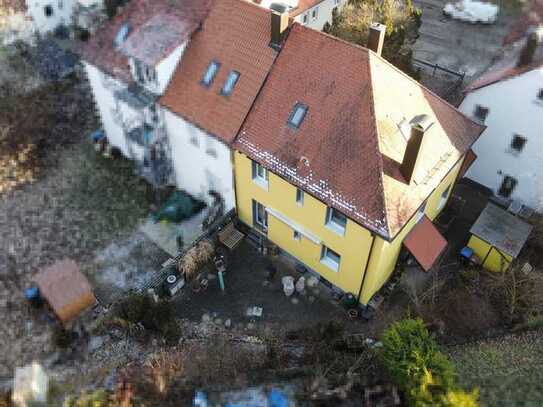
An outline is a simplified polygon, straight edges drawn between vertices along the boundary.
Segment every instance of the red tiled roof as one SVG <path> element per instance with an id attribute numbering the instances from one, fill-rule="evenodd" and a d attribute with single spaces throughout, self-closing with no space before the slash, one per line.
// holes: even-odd
<path id="1" fill-rule="evenodd" d="M 526 5 L 527 10 L 513 25 L 510 31 L 503 41 L 503 45 L 510 45 L 523 38 L 529 29 L 543 24 L 543 0 L 533 0 Z"/>
<path id="2" fill-rule="evenodd" d="M 210 12 L 201 29 L 195 33 L 160 103 L 177 114 L 227 143 L 232 143 L 250 109 L 278 53 L 269 46 L 270 40 L 271 22 L 270 11 L 251 3 L 237 0 L 215 0 Z M 216 60 L 221 64 L 218 72 L 211 86 L 207 88 L 199 84 L 212 59 Z M 226 97 L 219 94 L 231 69 L 240 72 L 239 79 L 231 95 Z"/>
<path id="3" fill-rule="evenodd" d="M 406 247 L 425 271 L 429 271 L 446 248 L 447 242 L 431 221 L 425 216 L 423 216 L 419 223 L 413 227 L 403 242 Z"/>
<path id="4" fill-rule="evenodd" d="M 530 71 L 543 67 L 543 61 L 539 61 L 528 65 L 518 67 L 516 65 L 495 70 L 492 68 L 478 78 L 467 87 L 465 91 L 468 92 L 482 88 L 493 84 L 499 82 L 516 77 Z"/>
<path id="5" fill-rule="evenodd" d="M 82 58 L 105 72 L 126 82 L 132 81 L 126 53 L 131 53 L 149 63 L 157 63 L 189 38 L 208 12 L 210 0 L 178 0 L 174 2 L 167 0 L 131 0 L 113 20 L 101 27 L 81 49 Z M 125 23 L 129 23 L 130 31 L 122 49 L 117 49 L 114 42 L 119 30 Z M 156 32 L 162 28 L 164 36 Z M 175 31 L 175 36 L 168 35 L 171 31 Z"/>
<path id="6" fill-rule="evenodd" d="M 387 238 L 392 238 L 412 216 L 427 197 L 476 140 L 484 128 L 464 116 L 454 108 L 370 51 L 319 32 L 294 24 L 264 87 L 233 146 L 293 184 L 298 186 L 357 222 Z M 420 184 L 408 186 L 398 170 L 402 158 L 406 143 L 398 129 L 398 124 L 404 119 L 410 120 L 419 114 L 427 114 L 434 122 L 427 135 L 434 141 L 425 153 Z M 287 125 L 289 114 L 297 101 L 308 106 L 308 112 L 300 128 L 296 131 Z"/>

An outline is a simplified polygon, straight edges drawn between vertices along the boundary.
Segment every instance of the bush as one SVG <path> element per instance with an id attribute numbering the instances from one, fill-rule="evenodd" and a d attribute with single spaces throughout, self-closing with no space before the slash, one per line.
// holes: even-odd
<path id="1" fill-rule="evenodd" d="M 175 311 L 172 303 L 166 300 L 155 302 L 150 296 L 139 294 L 131 294 L 120 304 L 118 312 L 119 317 L 133 324 L 141 324 L 145 329 L 159 333 L 167 339 L 172 340 L 176 339 L 179 334 L 178 326 L 175 320 Z"/>
<path id="2" fill-rule="evenodd" d="M 383 349 L 381 357 L 385 368 L 394 381 L 406 394 L 411 406 L 469 407 L 478 405 L 478 392 L 466 393 L 455 386 L 456 374 L 454 367 L 450 360 L 438 350 L 436 339 L 429 333 L 421 319 L 406 319 L 395 323 L 386 331 L 383 337 Z"/>
<path id="3" fill-rule="evenodd" d="M 99 389 L 91 393 L 83 394 L 78 397 L 71 397 L 67 398 L 64 402 L 64 407 L 109 407 L 114 405 L 111 401 L 108 393 L 105 390 Z"/>
<path id="4" fill-rule="evenodd" d="M 445 388 L 451 387 L 455 379 L 455 372 L 452 364 L 437 348 L 437 344 L 434 338 L 425 327 L 422 319 L 407 319 L 394 323 L 385 333 L 383 339 L 383 351 L 382 356 L 385 367 L 391 376 L 402 389 L 411 389 L 420 387 L 428 370 Z"/>

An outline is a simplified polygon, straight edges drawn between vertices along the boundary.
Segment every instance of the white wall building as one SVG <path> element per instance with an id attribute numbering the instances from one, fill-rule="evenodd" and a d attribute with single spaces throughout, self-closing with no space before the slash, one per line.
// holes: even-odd
<path id="1" fill-rule="evenodd" d="M 347 3 L 347 0 L 264 0 L 259 4 L 263 7 L 270 8 L 272 4 L 283 4 L 289 12 L 290 16 L 297 22 L 313 29 L 321 31 L 326 23 L 332 23 L 332 17 L 334 9 L 340 10 L 343 5 Z"/>
<path id="2" fill-rule="evenodd" d="M 523 47 L 518 43 L 515 52 L 495 66 L 468 88 L 468 93 L 458 109 L 463 113 L 485 124 L 487 128 L 472 148 L 478 157 L 466 174 L 467 177 L 491 189 L 497 197 L 503 198 L 504 202 L 516 201 L 538 211 L 543 211 L 543 160 L 540 155 L 543 150 L 543 138 L 541 132 L 543 128 L 543 59 L 537 59 L 537 53 L 530 64 L 519 66 L 517 62 Z M 512 66 L 505 61 L 513 62 Z"/>

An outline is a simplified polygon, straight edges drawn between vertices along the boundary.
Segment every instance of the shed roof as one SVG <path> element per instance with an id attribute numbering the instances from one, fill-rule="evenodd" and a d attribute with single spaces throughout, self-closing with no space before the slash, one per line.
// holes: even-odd
<path id="1" fill-rule="evenodd" d="M 533 227 L 519 218 L 499 207 L 489 202 L 475 223 L 470 230 L 471 233 L 496 248 L 515 258 L 518 256 L 528 237 Z"/>
<path id="2" fill-rule="evenodd" d="M 428 217 L 423 216 L 421 220 L 415 225 L 404 240 L 404 244 L 409 251 L 416 259 L 423 269 L 426 271 L 430 270 L 447 246 L 447 242 Z"/>
<path id="3" fill-rule="evenodd" d="M 86 277 L 81 273 L 77 264 L 73 260 L 67 259 L 55 263 L 49 267 L 42 270 L 33 278 L 37 284 L 41 295 L 47 302 L 61 321 L 65 322 L 74 318 L 87 308 L 95 304 L 96 299 L 92 291 L 92 288 Z"/>

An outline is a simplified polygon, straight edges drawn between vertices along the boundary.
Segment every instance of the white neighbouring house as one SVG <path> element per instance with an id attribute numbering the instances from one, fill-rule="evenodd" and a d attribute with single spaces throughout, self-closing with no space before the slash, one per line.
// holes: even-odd
<path id="1" fill-rule="evenodd" d="M 503 204 L 525 205 L 540 212 L 543 211 L 543 160 L 540 155 L 543 150 L 543 138 L 541 132 L 543 128 L 543 29 L 532 28 L 521 39 L 505 48 L 500 58 L 478 79 L 468 87 L 466 95 L 458 109 L 465 114 L 483 123 L 487 128 L 472 148 L 478 158 L 467 172 L 465 176 L 489 188 Z"/>
<path id="2" fill-rule="evenodd" d="M 331 24 L 334 10 L 339 11 L 342 6 L 346 4 L 348 0 L 268 0 L 254 1 L 255 3 L 259 3 L 261 7 L 270 8 L 277 8 L 277 4 L 283 7 L 295 21 L 303 25 L 316 30 L 322 31 L 326 23 Z"/>
<path id="3" fill-rule="evenodd" d="M 155 185 L 174 185 L 208 204 L 213 204 L 217 195 L 221 195 L 225 211 L 235 208 L 235 199 L 231 151 L 230 147 L 269 71 L 278 51 L 270 45 L 271 12 L 240 0 L 178 0 L 175 4 L 167 0 L 132 0 L 122 13 L 93 36 L 82 52 L 87 72 L 107 140 L 127 157 L 136 160 L 141 175 Z"/>

